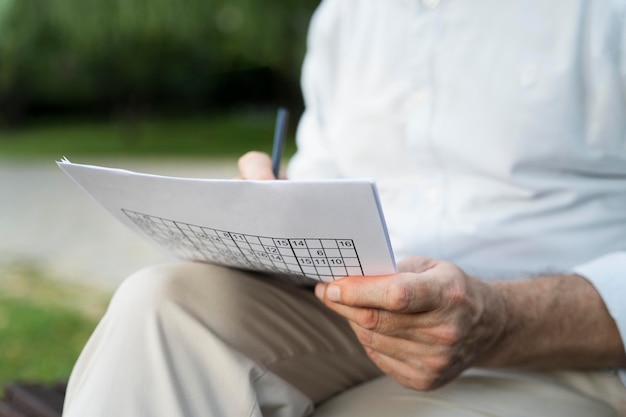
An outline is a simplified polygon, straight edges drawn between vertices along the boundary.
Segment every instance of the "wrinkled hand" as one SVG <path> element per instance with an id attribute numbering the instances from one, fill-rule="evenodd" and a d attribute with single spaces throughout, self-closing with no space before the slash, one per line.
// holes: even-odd
<path id="1" fill-rule="evenodd" d="M 399 263 L 399 274 L 376 277 L 348 277 L 329 284 L 317 284 L 316 295 L 330 308 L 346 318 L 370 357 L 381 370 L 403 385 L 417 390 L 429 390 L 437 388 L 452 380 L 469 367 L 476 364 L 489 354 L 502 336 L 506 320 L 506 310 L 503 299 L 491 285 L 468 276 L 459 268 L 451 263 L 419 257 L 413 257 Z"/>
<path id="2" fill-rule="evenodd" d="M 238 159 L 239 177 L 240 179 L 253 180 L 271 180 L 275 179 L 272 169 L 272 161 L 268 154 L 256 151 L 250 151 Z"/>

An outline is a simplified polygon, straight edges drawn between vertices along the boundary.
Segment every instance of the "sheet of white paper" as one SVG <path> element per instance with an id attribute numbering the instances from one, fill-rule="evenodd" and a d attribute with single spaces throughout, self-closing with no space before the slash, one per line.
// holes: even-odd
<path id="1" fill-rule="evenodd" d="M 394 273 L 396 268 L 375 184 L 367 180 L 267 181 L 220 180 L 179 178 L 137 173 L 124 170 L 77 164 L 64 160 L 57 165 L 114 216 L 165 251 L 181 259 L 212 263 L 244 269 L 281 274 L 295 281 L 303 282 L 296 277 L 306 277 L 327 282 L 348 275 L 380 275 Z"/>

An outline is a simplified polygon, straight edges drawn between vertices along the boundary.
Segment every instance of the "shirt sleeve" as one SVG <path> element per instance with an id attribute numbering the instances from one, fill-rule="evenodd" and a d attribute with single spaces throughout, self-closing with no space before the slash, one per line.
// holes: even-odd
<path id="1" fill-rule="evenodd" d="M 626 100 L 626 2 L 621 12 L 621 26 L 622 30 L 621 34 L 620 55 L 621 75 L 622 79 L 622 85 L 624 97 Z"/>
<path id="2" fill-rule="evenodd" d="M 626 251 L 622 252 L 616 252 L 605 255 L 573 268 L 573 272 L 585 278 L 590 281 L 601 296 L 609 312 L 615 321 L 624 344 L 626 347 L 626 302 L 624 301 L 626 297 Z M 619 371 L 622 382 L 626 385 L 626 368 Z"/>
<path id="3" fill-rule="evenodd" d="M 305 106 L 305 110 L 299 122 L 296 138 L 298 150 L 290 162 L 288 168 L 288 176 L 292 179 L 307 179 L 336 178 L 341 176 L 334 159 L 327 137 L 327 126 L 331 115 L 332 97 L 336 80 L 336 71 L 339 42 L 339 1 L 324 0 L 317 9 L 312 17 L 309 29 L 307 44 L 307 50 L 302 69 L 301 87 Z"/>

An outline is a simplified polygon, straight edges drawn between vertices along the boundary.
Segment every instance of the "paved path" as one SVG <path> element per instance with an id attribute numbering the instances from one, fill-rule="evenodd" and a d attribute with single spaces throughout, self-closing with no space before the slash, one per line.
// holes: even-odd
<path id="1" fill-rule="evenodd" d="M 23 261 L 33 262 L 50 272 L 52 276 L 73 281 L 78 281 L 107 290 L 113 289 L 128 275 L 141 267 L 172 260 L 121 224 L 78 188 L 56 165 L 53 160 L 13 160 L 0 158 L 0 263 Z M 76 162 L 123 168 L 148 173 L 179 176 L 213 178 L 232 178 L 236 173 L 234 160 L 160 160 L 104 159 L 84 158 Z"/>

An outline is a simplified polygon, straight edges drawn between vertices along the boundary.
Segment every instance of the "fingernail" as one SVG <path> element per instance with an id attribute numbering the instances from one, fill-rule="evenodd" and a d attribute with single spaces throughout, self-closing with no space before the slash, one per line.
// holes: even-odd
<path id="1" fill-rule="evenodd" d="M 318 283 L 315 287 L 314 291 L 317 298 L 321 300 L 323 300 L 325 291 L 328 284 Z"/>
<path id="2" fill-rule="evenodd" d="M 331 301 L 335 302 L 339 302 L 340 300 L 340 287 L 337 285 L 329 285 L 326 290 L 326 297 Z"/>

